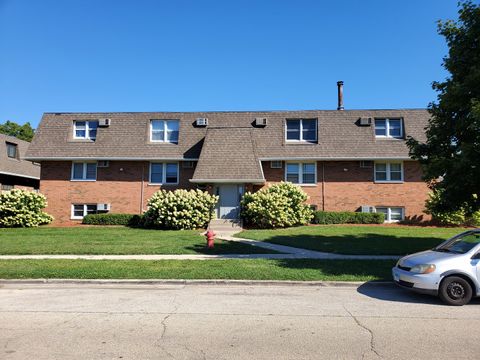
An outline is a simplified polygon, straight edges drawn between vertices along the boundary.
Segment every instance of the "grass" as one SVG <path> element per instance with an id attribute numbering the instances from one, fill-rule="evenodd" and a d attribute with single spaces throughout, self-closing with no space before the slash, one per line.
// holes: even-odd
<path id="1" fill-rule="evenodd" d="M 204 236 L 199 235 L 199 231 L 163 231 L 157 230 L 135 229 L 124 227 L 89 227 L 59 228 L 47 227 L 45 228 L 34 228 L 0 229 L 0 255 L 53 254 L 113 254 L 117 255 L 124 254 L 247 254 L 258 253 L 275 253 L 271 251 L 240 243 L 216 240 L 214 250 L 207 250 Z"/>
<path id="2" fill-rule="evenodd" d="M 0 261 L 0 278 L 7 279 L 59 278 L 66 279 L 214 279 L 284 280 L 297 280 L 302 281 L 315 280 L 356 281 L 391 280 L 390 268 L 394 265 L 395 261 L 339 260 L 322 260 L 291 259 L 287 260 L 190 260 L 128 261 L 118 260 L 114 261 L 98 260 L 4 260 Z"/>
<path id="3" fill-rule="evenodd" d="M 235 236 L 278 244 L 338 254 L 381 255 L 403 255 L 429 249 L 437 245 L 446 239 L 465 230 L 461 228 L 445 228 L 402 226 L 362 226 L 325 225 L 321 226 L 305 226 L 285 229 L 269 230 L 245 230 Z"/>

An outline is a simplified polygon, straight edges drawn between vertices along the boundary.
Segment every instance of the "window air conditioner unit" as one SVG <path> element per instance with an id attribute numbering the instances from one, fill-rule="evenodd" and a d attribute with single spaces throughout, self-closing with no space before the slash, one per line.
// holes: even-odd
<path id="1" fill-rule="evenodd" d="M 267 118 L 255 118 L 255 126 L 266 126 L 267 124 Z"/>
<path id="2" fill-rule="evenodd" d="M 208 124 L 208 119 L 206 118 L 197 118 L 196 121 L 196 126 L 207 126 Z"/>
<path id="3" fill-rule="evenodd" d="M 99 119 L 99 123 L 98 126 L 101 127 L 108 127 L 110 125 L 111 119 L 106 118 L 104 119 Z"/>
<path id="4" fill-rule="evenodd" d="M 362 126 L 370 126 L 372 123 L 372 118 L 370 117 L 361 117 L 359 120 L 359 125 Z"/>
<path id="5" fill-rule="evenodd" d="M 365 205 L 361 206 L 361 212 L 364 213 L 374 213 L 376 212 L 376 208 L 373 206 L 372 206 Z"/>
<path id="6" fill-rule="evenodd" d="M 98 204 L 97 205 L 97 211 L 110 211 L 110 204 L 106 204 L 104 203 L 100 204 L 100 203 Z"/>

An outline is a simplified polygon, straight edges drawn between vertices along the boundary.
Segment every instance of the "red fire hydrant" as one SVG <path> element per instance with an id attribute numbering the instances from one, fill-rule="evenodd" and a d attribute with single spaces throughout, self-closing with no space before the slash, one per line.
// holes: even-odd
<path id="1" fill-rule="evenodd" d="M 207 248 L 212 249 L 214 248 L 214 243 L 215 235 L 216 235 L 213 231 L 209 229 L 205 234 L 207 242 Z"/>

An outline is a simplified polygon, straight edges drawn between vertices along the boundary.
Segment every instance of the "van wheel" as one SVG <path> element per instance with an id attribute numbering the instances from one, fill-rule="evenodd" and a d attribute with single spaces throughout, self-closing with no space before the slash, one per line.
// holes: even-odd
<path id="1" fill-rule="evenodd" d="M 473 291 L 471 286 L 468 281 L 460 277 L 451 276 L 444 279 L 441 284 L 439 290 L 439 296 L 443 302 L 449 305 L 460 306 L 467 304 L 471 300 Z"/>

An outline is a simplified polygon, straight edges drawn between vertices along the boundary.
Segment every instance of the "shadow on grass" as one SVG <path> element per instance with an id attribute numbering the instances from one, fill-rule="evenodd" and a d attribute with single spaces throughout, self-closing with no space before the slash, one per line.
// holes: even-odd
<path id="1" fill-rule="evenodd" d="M 295 234 L 275 235 L 264 240 L 267 242 L 325 252 L 338 254 L 379 255 L 405 255 L 433 248 L 445 240 L 446 238 L 385 235 L 376 233 L 362 233 L 357 235 L 325 235 Z"/>
<path id="2" fill-rule="evenodd" d="M 195 244 L 190 246 L 186 246 L 185 249 L 194 251 L 199 254 L 212 255 L 239 254 L 266 254 L 279 253 L 274 251 L 260 248 L 252 245 L 240 243 L 239 242 L 223 241 L 220 242 L 216 241 L 213 249 L 206 248 L 206 244 Z"/>

